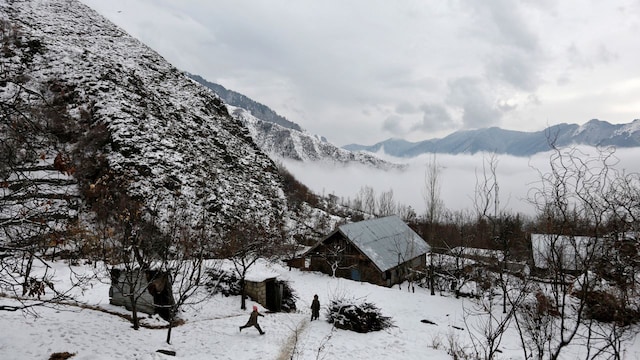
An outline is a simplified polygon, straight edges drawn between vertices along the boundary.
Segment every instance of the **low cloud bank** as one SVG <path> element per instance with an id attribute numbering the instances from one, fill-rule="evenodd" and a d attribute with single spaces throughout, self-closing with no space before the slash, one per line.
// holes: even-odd
<path id="1" fill-rule="evenodd" d="M 362 187 L 367 186 L 374 188 L 377 197 L 383 192 L 393 190 L 395 201 L 412 207 L 420 215 L 425 214 L 425 185 L 427 164 L 433 161 L 433 155 L 425 155 L 410 159 L 395 158 L 381 154 L 377 155 L 389 161 L 408 165 L 405 171 L 386 171 L 368 168 L 362 165 L 350 165 L 309 163 L 280 159 L 289 171 L 295 175 L 298 180 L 305 184 L 318 194 L 332 194 L 345 199 L 353 199 Z M 504 155 L 495 155 L 497 162 L 496 172 L 499 188 L 500 209 L 510 212 L 535 216 L 535 208 L 530 201 L 530 195 L 540 183 L 540 175 L 549 172 L 550 152 L 537 154 L 529 158 Z M 485 171 L 490 176 L 488 161 L 492 154 L 456 155 L 438 154 L 435 159 L 440 168 L 440 196 L 448 210 L 473 210 L 476 184 L 483 181 Z M 614 154 L 617 160 L 614 168 L 627 173 L 640 172 L 640 164 L 637 160 L 640 154 L 640 147 L 630 149 L 618 149 Z M 586 147 L 580 149 L 587 156 L 597 156 L 597 149 Z"/>

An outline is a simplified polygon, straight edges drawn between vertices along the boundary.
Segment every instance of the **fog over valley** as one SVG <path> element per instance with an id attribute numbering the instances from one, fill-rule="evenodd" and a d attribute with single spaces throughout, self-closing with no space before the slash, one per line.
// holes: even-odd
<path id="1" fill-rule="evenodd" d="M 460 155 L 436 154 L 436 161 L 439 166 L 440 197 L 447 210 L 466 210 L 473 211 L 476 185 L 484 180 L 484 165 L 488 178 L 490 175 L 489 162 L 492 155 L 497 161 L 496 174 L 499 187 L 500 210 L 534 216 L 537 211 L 531 202 L 531 196 L 540 182 L 540 174 L 548 173 L 551 151 L 528 157 L 520 157 L 483 153 Z M 393 198 L 398 203 L 411 206 L 419 216 L 425 214 L 425 185 L 427 166 L 433 159 L 433 155 L 424 155 L 409 159 L 397 158 L 378 153 L 376 155 L 388 161 L 407 165 L 404 170 L 381 170 L 359 165 L 307 163 L 285 159 L 279 159 L 298 179 L 319 195 L 333 194 L 341 200 L 353 199 L 364 185 L 375 189 L 376 198 L 383 192 L 393 189 Z M 640 171 L 640 164 L 637 160 L 640 155 L 640 149 L 635 148 L 616 149 L 609 162 L 615 170 L 628 173 Z M 587 158 L 597 157 L 598 149 L 591 147 L 578 147 L 579 151 Z"/>

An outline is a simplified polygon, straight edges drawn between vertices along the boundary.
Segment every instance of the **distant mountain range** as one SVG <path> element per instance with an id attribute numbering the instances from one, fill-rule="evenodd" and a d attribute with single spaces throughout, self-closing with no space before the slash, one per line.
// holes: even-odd
<path id="1" fill-rule="evenodd" d="M 640 119 L 627 124 L 614 124 L 594 118 L 583 125 L 562 123 L 548 127 L 542 131 L 530 132 L 507 130 L 495 127 L 472 130 L 457 131 L 443 138 L 413 142 L 393 138 L 371 145 L 350 144 L 340 148 L 326 141 L 324 137 L 309 134 L 299 125 L 278 114 L 267 106 L 218 84 L 209 81 L 198 75 L 188 74 L 192 79 L 210 89 L 220 96 L 226 104 L 231 105 L 230 112 L 248 127 L 254 140 L 262 150 L 272 155 L 304 161 L 329 161 L 342 163 L 357 162 L 380 168 L 388 168 L 397 166 L 377 158 L 374 154 L 382 152 L 396 157 L 409 158 L 427 153 L 468 154 L 487 152 L 525 157 L 551 149 L 550 142 L 560 147 L 575 145 L 630 147 L 640 146 Z"/>
<path id="2" fill-rule="evenodd" d="M 593 119 L 582 125 L 564 123 L 551 126 L 541 131 L 533 132 L 527 132 L 507 130 L 495 127 L 473 130 L 459 131 L 440 139 L 433 139 L 416 142 L 411 142 L 400 139 L 389 139 L 370 146 L 355 144 L 347 145 L 342 148 L 352 151 L 365 151 L 375 153 L 381 152 L 398 157 L 413 157 L 426 153 L 441 153 L 454 154 L 488 152 L 518 156 L 530 156 L 537 153 L 551 150 L 551 143 L 559 147 L 575 145 L 630 147 L 640 147 L 640 122 L 639 118 L 628 124 L 614 124 L 604 121 Z"/>

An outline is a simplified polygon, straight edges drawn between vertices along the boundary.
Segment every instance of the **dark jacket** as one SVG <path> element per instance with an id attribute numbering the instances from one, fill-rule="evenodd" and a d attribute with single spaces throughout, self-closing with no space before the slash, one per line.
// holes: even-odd
<path id="1" fill-rule="evenodd" d="M 262 317 L 265 316 L 261 314 L 257 311 L 252 311 L 250 315 L 250 317 L 247 323 L 247 325 L 254 325 L 258 323 L 257 319 L 259 315 L 260 316 Z"/>
<path id="2" fill-rule="evenodd" d="M 312 301 L 311 308 L 313 314 L 318 314 L 320 309 L 320 304 L 318 299 L 315 299 Z"/>

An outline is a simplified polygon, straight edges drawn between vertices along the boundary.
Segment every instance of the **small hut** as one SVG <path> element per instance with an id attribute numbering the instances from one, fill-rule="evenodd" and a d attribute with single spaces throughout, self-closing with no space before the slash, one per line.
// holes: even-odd
<path id="1" fill-rule="evenodd" d="M 278 274 L 265 272 L 252 272 L 250 271 L 245 278 L 245 292 L 251 299 L 271 311 L 277 312 L 282 310 L 282 306 L 284 291 L 284 284 L 277 279 Z"/>
<path id="2" fill-rule="evenodd" d="M 111 275 L 111 285 L 109 291 L 110 304 L 123 306 L 129 310 L 132 309 L 130 298 L 128 294 L 134 293 L 137 299 L 136 304 L 137 311 L 149 314 L 158 314 L 165 319 L 169 319 L 169 307 L 175 303 L 171 288 L 172 283 L 170 273 L 153 270 L 140 271 L 140 269 L 130 270 L 125 270 L 117 268 L 113 268 L 110 273 Z"/>

